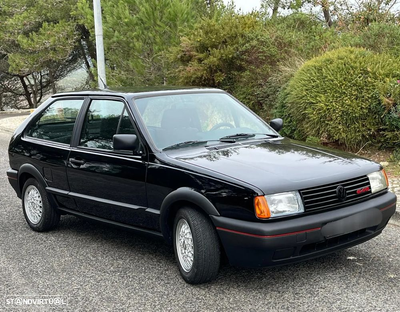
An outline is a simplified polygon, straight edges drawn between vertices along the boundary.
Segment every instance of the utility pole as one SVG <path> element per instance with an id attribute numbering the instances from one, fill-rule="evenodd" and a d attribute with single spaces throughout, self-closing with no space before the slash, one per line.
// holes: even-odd
<path id="1" fill-rule="evenodd" d="M 93 0 L 94 16 L 95 31 L 96 45 L 96 50 L 98 78 L 98 85 L 100 89 L 106 89 L 107 87 L 106 83 L 105 62 L 104 52 L 103 35 L 102 17 L 100 0 Z"/>

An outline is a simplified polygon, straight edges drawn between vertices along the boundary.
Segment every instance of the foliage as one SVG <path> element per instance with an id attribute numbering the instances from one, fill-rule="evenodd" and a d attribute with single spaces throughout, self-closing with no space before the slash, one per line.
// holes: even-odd
<path id="1" fill-rule="evenodd" d="M 181 38 L 180 46 L 173 50 L 173 58 L 178 61 L 181 65 L 177 70 L 177 79 L 179 83 L 184 84 L 225 88 L 229 89 L 229 85 L 233 84 L 235 72 L 243 70 L 243 50 L 242 46 L 246 44 L 248 34 L 255 31 L 260 27 L 260 23 L 255 15 L 241 15 L 231 12 L 230 14 L 226 14 L 219 18 L 212 17 L 201 20 L 192 31 L 186 36 Z"/>
<path id="2" fill-rule="evenodd" d="M 393 162 L 400 163 L 400 148 L 395 148 L 397 149 L 394 149 L 392 154 L 389 159 L 389 160 Z"/>
<path id="3" fill-rule="evenodd" d="M 398 23 L 399 14 L 398 7 L 398 0 L 364 0 L 358 1 L 336 0 L 334 5 L 334 9 L 336 13 L 337 25 L 338 29 L 342 30 L 351 30 L 355 31 L 364 29 L 373 23 L 389 23 L 394 24 Z"/>
<path id="4" fill-rule="evenodd" d="M 306 142 L 312 144 L 316 145 L 321 144 L 321 139 L 317 137 L 310 136 L 306 138 Z"/>
<path id="5" fill-rule="evenodd" d="M 131 0 L 127 1 L 111 0 L 102 3 L 104 37 L 108 84 L 113 85 L 158 85 L 166 83 L 167 73 L 171 65 L 167 60 L 166 53 L 170 47 L 178 44 L 181 31 L 192 28 L 194 23 L 203 15 L 208 13 L 205 1 L 196 0 Z M 79 8 L 77 14 L 85 24 L 92 34 L 94 35 L 93 14 L 89 0 L 79 0 Z M 87 17 L 88 23 L 84 22 Z"/>
<path id="6" fill-rule="evenodd" d="M 12 0 L 3 0 L 0 9 L 0 18 L 5 21 L 0 24 L 0 52 L 2 61 L 1 72 L 1 93 L 10 93 L 16 96 L 24 96 L 30 107 L 35 107 L 41 100 L 44 93 L 50 88 L 55 89 L 55 82 L 64 77 L 67 73 L 76 68 L 79 60 L 79 56 L 75 48 L 78 37 L 73 19 L 71 18 L 70 13 L 75 4 L 74 0 L 59 2 L 44 0 L 33 1 L 27 0 L 16 1 Z"/>
<path id="7" fill-rule="evenodd" d="M 366 142 L 380 142 L 390 132 L 399 131 L 397 111 L 397 86 L 400 75 L 400 66 L 398 61 L 389 55 L 373 53 L 364 49 L 350 48 L 343 48 L 329 52 L 306 62 L 294 76 L 288 85 L 281 103 L 281 113 L 286 114 L 292 122 L 291 129 L 297 129 L 291 135 L 304 139 L 309 136 L 317 137 L 325 141 L 343 144 L 351 149 L 361 148 Z M 388 120 L 397 121 L 390 128 Z"/>
<path id="8" fill-rule="evenodd" d="M 362 30 L 358 37 L 360 41 L 360 46 L 373 51 L 380 53 L 388 53 L 394 55 L 399 55 L 400 47 L 400 29 L 399 25 L 388 23 L 373 23 L 369 25 L 369 26 Z"/>
<path id="9" fill-rule="evenodd" d="M 323 52 L 335 37 L 334 31 L 323 27 L 313 16 L 300 13 L 284 17 L 278 17 L 273 20 L 263 20 L 262 16 L 255 14 L 242 15 L 232 12 L 221 17 L 203 19 L 195 28 L 182 38 L 179 47 L 172 49 L 172 59 L 180 64 L 175 77 L 178 84 L 204 86 L 221 88 L 231 92 L 242 101 L 258 113 L 267 118 L 272 117 L 272 111 L 276 101 L 276 97 L 282 85 L 291 77 L 279 70 L 283 68 L 294 67 L 299 59 L 305 59 Z"/>

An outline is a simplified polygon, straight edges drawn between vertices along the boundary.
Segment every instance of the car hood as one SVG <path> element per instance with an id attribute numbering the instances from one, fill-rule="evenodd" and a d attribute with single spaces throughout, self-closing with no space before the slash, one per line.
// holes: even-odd
<path id="1" fill-rule="evenodd" d="M 363 175 L 380 169 L 380 165 L 370 161 L 345 152 L 313 146 L 287 139 L 270 140 L 223 144 L 199 148 L 188 148 L 171 151 L 168 155 L 183 164 L 189 164 L 239 180 L 256 187 L 266 194 L 302 189 L 349 179 Z"/>

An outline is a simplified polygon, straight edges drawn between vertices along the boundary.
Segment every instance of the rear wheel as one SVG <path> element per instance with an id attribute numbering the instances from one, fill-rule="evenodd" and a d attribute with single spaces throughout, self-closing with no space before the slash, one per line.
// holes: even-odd
<path id="1" fill-rule="evenodd" d="M 22 202 L 24 215 L 26 220 L 28 224 L 33 230 L 41 232 L 50 230 L 54 228 L 58 225 L 60 218 L 60 214 L 51 206 L 49 202 L 44 188 L 33 178 L 29 178 L 25 183 L 22 192 Z"/>
<path id="2" fill-rule="evenodd" d="M 194 209 L 185 207 L 179 210 L 175 218 L 174 227 L 174 247 L 175 255 L 181 275 L 186 282 L 192 284 L 198 284 L 208 282 L 216 278 L 220 264 L 220 248 L 217 234 L 210 220 L 200 212 Z"/>

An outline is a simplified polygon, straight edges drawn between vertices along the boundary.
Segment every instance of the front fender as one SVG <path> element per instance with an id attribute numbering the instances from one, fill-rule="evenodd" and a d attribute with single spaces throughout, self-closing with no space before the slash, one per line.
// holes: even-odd
<path id="1" fill-rule="evenodd" d="M 175 204 L 179 202 L 187 202 L 197 206 L 205 213 L 208 215 L 219 216 L 220 214 L 214 206 L 205 196 L 191 188 L 183 187 L 172 192 L 166 196 L 161 206 L 160 213 L 160 225 L 161 231 L 163 235 L 167 242 L 172 242 L 173 217 L 177 209 Z"/>

